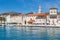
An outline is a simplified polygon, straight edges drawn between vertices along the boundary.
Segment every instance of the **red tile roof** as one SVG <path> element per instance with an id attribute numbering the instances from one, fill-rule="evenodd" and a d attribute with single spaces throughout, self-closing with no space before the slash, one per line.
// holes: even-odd
<path id="1" fill-rule="evenodd" d="M 37 16 L 37 14 L 28 14 L 28 16 Z"/>
<path id="2" fill-rule="evenodd" d="M 36 15 L 39 17 L 43 17 L 47 15 L 46 14 L 40 13 Z"/>

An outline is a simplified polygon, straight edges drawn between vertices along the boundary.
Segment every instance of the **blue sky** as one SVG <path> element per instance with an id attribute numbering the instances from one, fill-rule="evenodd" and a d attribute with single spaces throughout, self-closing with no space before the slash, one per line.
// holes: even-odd
<path id="1" fill-rule="evenodd" d="M 42 11 L 45 12 L 49 12 L 49 8 L 54 7 L 58 8 L 58 11 L 60 11 L 60 0 L 0 0 L 0 13 L 9 12 L 19 12 L 24 13 L 33 12 L 37 13 L 38 11 L 38 7 L 41 6 L 42 7 Z"/>

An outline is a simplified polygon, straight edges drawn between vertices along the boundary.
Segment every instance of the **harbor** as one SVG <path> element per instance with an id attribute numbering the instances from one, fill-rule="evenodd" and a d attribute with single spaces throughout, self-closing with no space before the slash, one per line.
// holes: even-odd
<path id="1" fill-rule="evenodd" d="M 48 28 L 44 27 L 27 27 L 23 26 L 25 27 L 17 26 L 18 27 L 14 26 L 0 26 L 0 39 L 3 40 L 55 40 L 55 39 L 59 40 L 60 38 L 60 28 L 53 28 L 51 27 L 52 28 L 46 27 Z"/>
<path id="2" fill-rule="evenodd" d="M 0 40 L 60 40 L 60 0 L 0 0 Z"/>
<path id="3" fill-rule="evenodd" d="M 15 24 L 19 26 L 23 26 L 21 27 L 25 26 L 28 27 L 26 26 L 31 27 L 59 27 L 60 25 L 60 12 L 58 12 L 58 8 L 53 7 L 49 9 L 49 12 L 48 12 L 43 13 L 42 10 L 42 9 L 39 5 L 38 12 L 39 13 L 33 13 L 33 12 L 25 14 L 21 13 L 12 12 L 8 12 L 6 13 L 0 14 L 0 25 L 9 25 L 10 27 L 11 24 L 15 25 Z"/>

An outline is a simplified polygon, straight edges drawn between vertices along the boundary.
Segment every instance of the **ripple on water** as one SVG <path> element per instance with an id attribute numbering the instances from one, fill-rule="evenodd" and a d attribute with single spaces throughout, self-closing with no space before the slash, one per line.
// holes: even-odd
<path id="1" fill-rule="evenodd" d="M 0 27 L 0 40 L 60 40 L 60 28 L 50 28 L 38 27 Z"/>

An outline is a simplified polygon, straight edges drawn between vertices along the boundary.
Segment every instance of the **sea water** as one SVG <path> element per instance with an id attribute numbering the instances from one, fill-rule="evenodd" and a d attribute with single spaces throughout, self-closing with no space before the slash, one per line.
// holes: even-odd
<path id="1" fill-rule="evenodd" d="M 43 27 L 26 27 L 14 26 L 0 26 L 0 40 L 60 40 L 60 28 L 51 28 L 47 27 L 49 28 Z"/>

